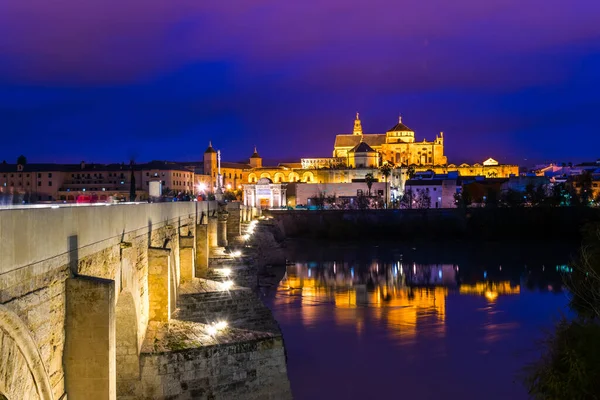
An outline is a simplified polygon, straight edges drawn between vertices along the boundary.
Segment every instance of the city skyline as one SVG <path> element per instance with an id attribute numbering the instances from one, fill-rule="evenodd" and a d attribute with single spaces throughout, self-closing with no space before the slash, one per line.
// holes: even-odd
<path id="1" fill-rule="evenodd" d="M 482 4 L 469 1 L 433 4 L 379 0 L 366 6 L 333 0 L 318 3 L 282 4 L 268 0 L 253 5 L 180 3 L 166 6 L 157 2 L 105 3 L 67 1 L 30 7 L 16 0 L 8 0 L 0 5 L 0 131 L 3 135 L 0 158 L 12 162 L 22 153 L 32 162 L 119 162 L 133 158 L 137 160 L 197 160 L 210 139 L 233 160 L 247 159 L 256 144 L 265 159 L 292 160 L 310 156 L 327 156 L 336 133 L 351 133 L 354 113 L 360 112 L 365 132 L 376 134 L 392 127 L 399 113 L 419 137 L 431 140 L 442 130 L 448 139 L 448 162 L 476 162 L 491 156 L 504 163 L 596 160 L 600 141 L 595 122 L 600 62 L 600 28 L 595 22 L 600 4 L 590 1 L 537 1 L 526 9 L 515 1 Z"/>

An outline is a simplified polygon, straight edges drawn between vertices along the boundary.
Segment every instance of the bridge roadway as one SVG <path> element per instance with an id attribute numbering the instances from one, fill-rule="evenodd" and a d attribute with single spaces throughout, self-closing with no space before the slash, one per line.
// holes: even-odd
<path id="1" fill-rule="evenodd" d="M 147 381 L 160 384 L 160 364 L 151 353 L 142 361 L 142 348 L 150 327 L 155 335 L 158 326 L 169 327 L 176 310 L 179 287 L 209 274 L 209 256 L 241 233 L 242 224 L 257 216 L 258 210 L 234 203 L 227 206 L 227 212 L 220 210 L 217 202 L 176 202 L 172 203 L 67 206 L 20 207 L 0 211 L 0 399 L 81 399 L 196 398 L 207 392 L 206 388 L 199 388 L 195 396 L 185 391 L 187 383 L 171 393 L 169 388 L 154 387 L 151 393 L 143 386 L 142 368 Z"/>

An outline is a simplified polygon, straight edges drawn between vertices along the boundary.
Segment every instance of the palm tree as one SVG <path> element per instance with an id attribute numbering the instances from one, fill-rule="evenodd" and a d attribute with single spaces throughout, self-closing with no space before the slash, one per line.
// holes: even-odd
<path id="1" fill-rule="evenodd" d="M 367 185 L 368 189 L 368 195 L 370 198 L 371 194 L 371 190 L 372 186 L 375 181 L 374 177 L 372 173 L 367 173 L 365 176 L 365 181 Z"/>
<path id="2" fill-rule="evenodd" d="M 387 210 L 388 202 L 388 193 L 387 186 L 388 178 L 390 175 L 393 168 L 392 164 L 388 162 L 386 162 L 380 167 L 380 171 L 383 176 L 384 176 L 385 180 L 384 179 L 385 185 L 385 207 Z"/>

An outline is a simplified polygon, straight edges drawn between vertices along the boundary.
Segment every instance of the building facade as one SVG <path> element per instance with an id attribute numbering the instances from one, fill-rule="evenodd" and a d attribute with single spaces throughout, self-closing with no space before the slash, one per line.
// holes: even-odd
<path id="1" fill-rule="evenodd" d="M 398 123 L 391 128 L 385 133 L 367 134 L 363 133 L 361 121 L 357 112 L 352 134 L 340 134 L 336 135 L 333 153 L 333 158 L 340 158 L 349 157 L 351 150 L 360 143 L 364 142 L 381 155 L 381 160 L 390 162 L 396 165 L 415 165 L 419 166 L 434 165 L 446 165 L 447 161 L 444 151 L 444 141 L 443 132 L 436 136 L 435 140 L 430 142 L 424 139 L 420 142 L 415 142 L 415 132 L 404 124 L 401 117 L 399 117 Z"/>

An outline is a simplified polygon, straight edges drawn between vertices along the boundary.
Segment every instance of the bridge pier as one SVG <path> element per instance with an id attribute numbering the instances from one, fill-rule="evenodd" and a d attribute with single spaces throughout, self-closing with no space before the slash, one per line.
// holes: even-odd
<path id="1" fill-rule="evenodd" d="M 66 336 L 64 360 L 65 372 L 65 384 L 68 397 L 74 399 L 103 399 L 112 400 L 116 399 L 115 324 L 115 281 L 90 277 L 76 277 L 67 279 L 66 284 L 66 317 L 65 332 Z"/>
<path id="2" fill-rule="evenodd" d="M 227 239 L 229 243 L 233 243 L 241 234 L 242 212 L 243 211 L 240 207 L 244 207 L 238 202 L 232 202 L 228 203 L 226 209 L 229 214 L 227 221 Z"/>
<path id="3" fill-rule="evenodd" d="M 207 274 L 208 270 L 209 260 L 209 251 L 208 224 L 197 224 L 196 227 L 196 234 L 195 239 L 196 243 L 195 264 L 196 267 L 195 276 L 199 278 L 205 278 Z"/>
<path id="4" fill-rule="evenodd" d="M 218 213 L 217 243 L 218 247 L 226 247 L 228 244 L 228 238 L 227 233 L 229 213 L 226 211 L 222 211 Z"/>
<path id="5" fill-rule="evenodd" d="M 171 276 L 170 271 L 171 267 L 170 263 L 171 259 L 171 249 L 165 248 L 156 248 L 152 247 L 148 249 L 148 281 L 149 321 L 162 322 L 169 322 L 171 315 L 171 306 L 170 301 L 171 295 L 170 291 L 171 287 Z"/>
<path id="6" fill-rule="evenodd" d="M 194 244 L 195 240 L 194 236 L 180 236 L 179 241 L 180 273 L 181 281 L 182 283 L 191 281 L 195 276 L 195 267 Z"/>
<path id="7" fill-rule="evenodd" d="M 209 249 L 212 249 L 218 246 L 217 231 L 217 216 L 213 216 L 208 218 L 208 243 Z"/>

